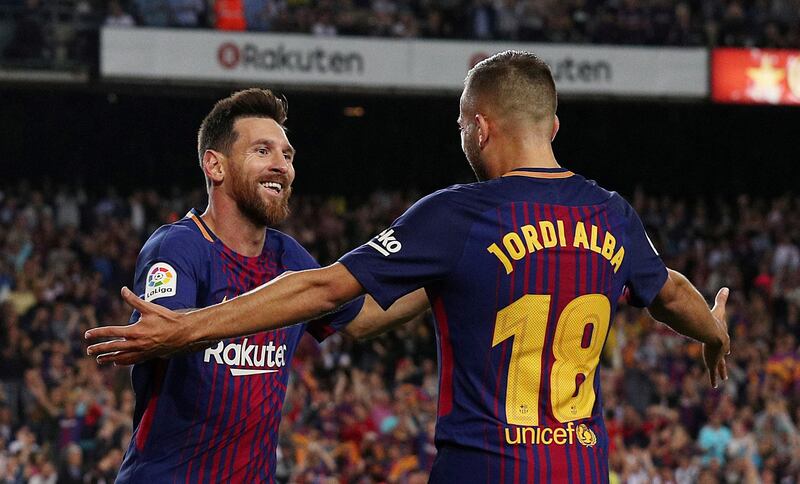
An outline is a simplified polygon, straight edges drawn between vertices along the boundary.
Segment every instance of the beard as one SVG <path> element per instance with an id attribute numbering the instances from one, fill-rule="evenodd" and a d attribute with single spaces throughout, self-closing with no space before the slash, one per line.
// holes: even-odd
<path id="1" fill-rule="evenodd" d="M 478 181 L 485 181 L 490 178 L 486 169 L 485 163 L 481 155 L 481 150 L 476 136 L 474 137 L 467 136 L 464 138 L 463 149 L 468 162 Z"/>
<path id="2" fill-rule="evenodd" d="M 285 180 L 281 180 L 284 187 L 280 194 L 280 198 L 276 200 L 265 201 L 259 192 L 260 187 L 258 183 L 249 181 L 236 170 L 233 173 L 232 194 L 238 209 L 245 217 L 255 225 L 267 227 L 274 226 L 285 220 L 290 213 L 289 204 L 292 189 Z"/>

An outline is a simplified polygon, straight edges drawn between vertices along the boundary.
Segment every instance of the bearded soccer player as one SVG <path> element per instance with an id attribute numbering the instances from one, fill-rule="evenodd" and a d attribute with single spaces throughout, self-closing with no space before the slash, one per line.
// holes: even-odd
<path id="1" fill-rule="evenodd" d="M 391 316 L 395 322 L 405 322 L 412 316 L 397 312 L 398 304 L 393 311 L 383 312 L 371 298 L 359 299 L 316 321 L 205 345 L 205 350 L 135 365 L 131 374 L 136 397 L 133 435 L 116 482 L 271 482 L 274 473 L 278 426 L 288 378 L 288 367 L 297 344 L 306 330 L 319 340 L 348 323 L 351 331 L 364 321 L 385 326 Z M 137 262 L 134 290 L 147 301 L 175 310 L 202 307 L 232 299 L 275 278 L 284 272 L 320 267 L 294 239 L 271 228 L 288 215 L 288 202 L 294 178 L 294 151 L 282 126 L 286 118 L 286 102 L 267 90 L 249 89 L 218 102 L 200 126 L 197 147 L 209 194 L 208 208 L 202 215 L 193 209 L 181 221 L 159 228 L 144 245 Z M 409 298 L 418 301 L 415 314 L 428 306 L 423 293 Z"/>
<path id="2" fill-rule="evenodd" d="M 655 318 L 704 344 L 704 356 L 712 385 L 726 376 L 725 359 L 730 344 L 723 310 L 729 292 L 722 288 L 712 311 L 686 277 L 665 267 L 632 207 L 618 195 L 558 165 L 550 145 L 559 127 L 554 80 L 547 65 L 531 53 L 506 51 L 483 61 L 468 73 L 460 103 L 461 146 L 480 182 L 447 188 L 421 199 L 382 233 L 326 268 L 291 274 L 231 302 L 183 315 L 147 305 L 123 289 L 123 296 L 144 314 L 134 325 L 91 330 L 89 336 L 125 338 L 89 347 L 103 361 L 127 362 L 169 352 L 193 342 L 246 334 L 316 317 L 367 292 L 385 309 L 400 297 L 424 287 L 433 308 L 439 349 L 440 387 L 436 441 L 438 451 L 430 482 L 608 482 L 608 438 L 603 420 L 598 361 L 620 296 L 627 293 L 631 304 L 648 308 Z"/>

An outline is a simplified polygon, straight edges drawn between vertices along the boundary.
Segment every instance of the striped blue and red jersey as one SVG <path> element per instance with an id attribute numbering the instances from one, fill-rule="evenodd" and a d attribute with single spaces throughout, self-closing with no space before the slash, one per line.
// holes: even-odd
<path id="1" fill-rule="evenodd" d="M 305 331 L 320 340 L 354 319 L 364 302 L 362 298 L 319 320 L 217 343 L 202 351 L 135 365 L 132 371 L 132 382 L 136 397 L 133 434 L 116 483 L 164 482 L 197 483 L 235 482 L 273 482 L 279 423 L 289 375 L 289 366 L 295 349 Z M 134 289 L 145 299 L 172 309 L 204 307 L 234 298 L 271 280 L 287 270 L 296 271 L 320 266 L 292 237 L 267 228 L 265 244 L 259 257 L 248 257 L 238 254 L 225 245 L 203 222 L 195 210 L 179 221 L 159 228 L 146 242 L 138 258 Z M 135 312 L 131 320 L 139 319 Z"/>
<path id="2" fill-rule="evenodd" d="M 438 452 L 431 476 L 432 483 L 469 482 L 503 483 L 574 482 L 608 482 L 608 438 L 603 419 L 598 363 L 618 301 L 626 287 L 633 305 L 648 306 L 666 281 L 667 270 L 650 242 L 637 214 L 622 197 L 562 168 L 550 169 L 524 168 L 494 180 L 450 187 L 423 198 L 380 234 L 340 260 L 382 307 L 388 308 L 397 298 L 422 287 L 430 298 L 436 325 L 440 378 L 436 440 Z"/>

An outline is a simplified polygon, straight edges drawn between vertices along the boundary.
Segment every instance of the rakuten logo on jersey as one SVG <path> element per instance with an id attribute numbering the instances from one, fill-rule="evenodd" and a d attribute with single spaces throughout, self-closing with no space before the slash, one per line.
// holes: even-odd
<path id="1" fill-rule="evenodd" d="M 399 252 L 402 248 L 402 244 L 394 236 L 394 229 L 386 229 L 373 239 L 366 243 L 368 245 L 376 250 L 380 253 L 385 256 Z"/>
<path id="2" fill-rule="evenodd" d="M 209 363 L 213 357 L 217 364 L 231 366 L 230 371 L 232 376 L 243 376 L 277 372 L 286 365 L 286 354 L 287 348 L 285 344 L 276 347 L 272 341 L 265 345 L 249 345 L 246 337 L 242 343 L 230 343 L 226 345 L 224 341 L 220 341 L 215 347 L 206 349 L 204 353 L 204 362 Z"/>

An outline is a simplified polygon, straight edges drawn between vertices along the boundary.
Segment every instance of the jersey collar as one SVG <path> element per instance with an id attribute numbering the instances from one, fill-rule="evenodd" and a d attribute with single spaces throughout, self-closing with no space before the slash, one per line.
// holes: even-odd
<path id="1" fill-rule="evenodd" d="M 517 168 L 510 171 L 503 175 L 503 177 L 514 176 L 523 176 L 535 178 L 550 179 L 558 179 L 571 177 L 575 174 L 563 167 L 551 168 L 541 168 L 523 167 L 521 168 Z"/>
<path id="2" fill-rule="evenodd" d="M 198 210 L 193 208 L 187 213 L 186 217 L 192 220 L 197 226 L 204 238 L 209 242 L 213 243 L 216 237 L 210 229 L 205 223 L 202 219 Z"/>

